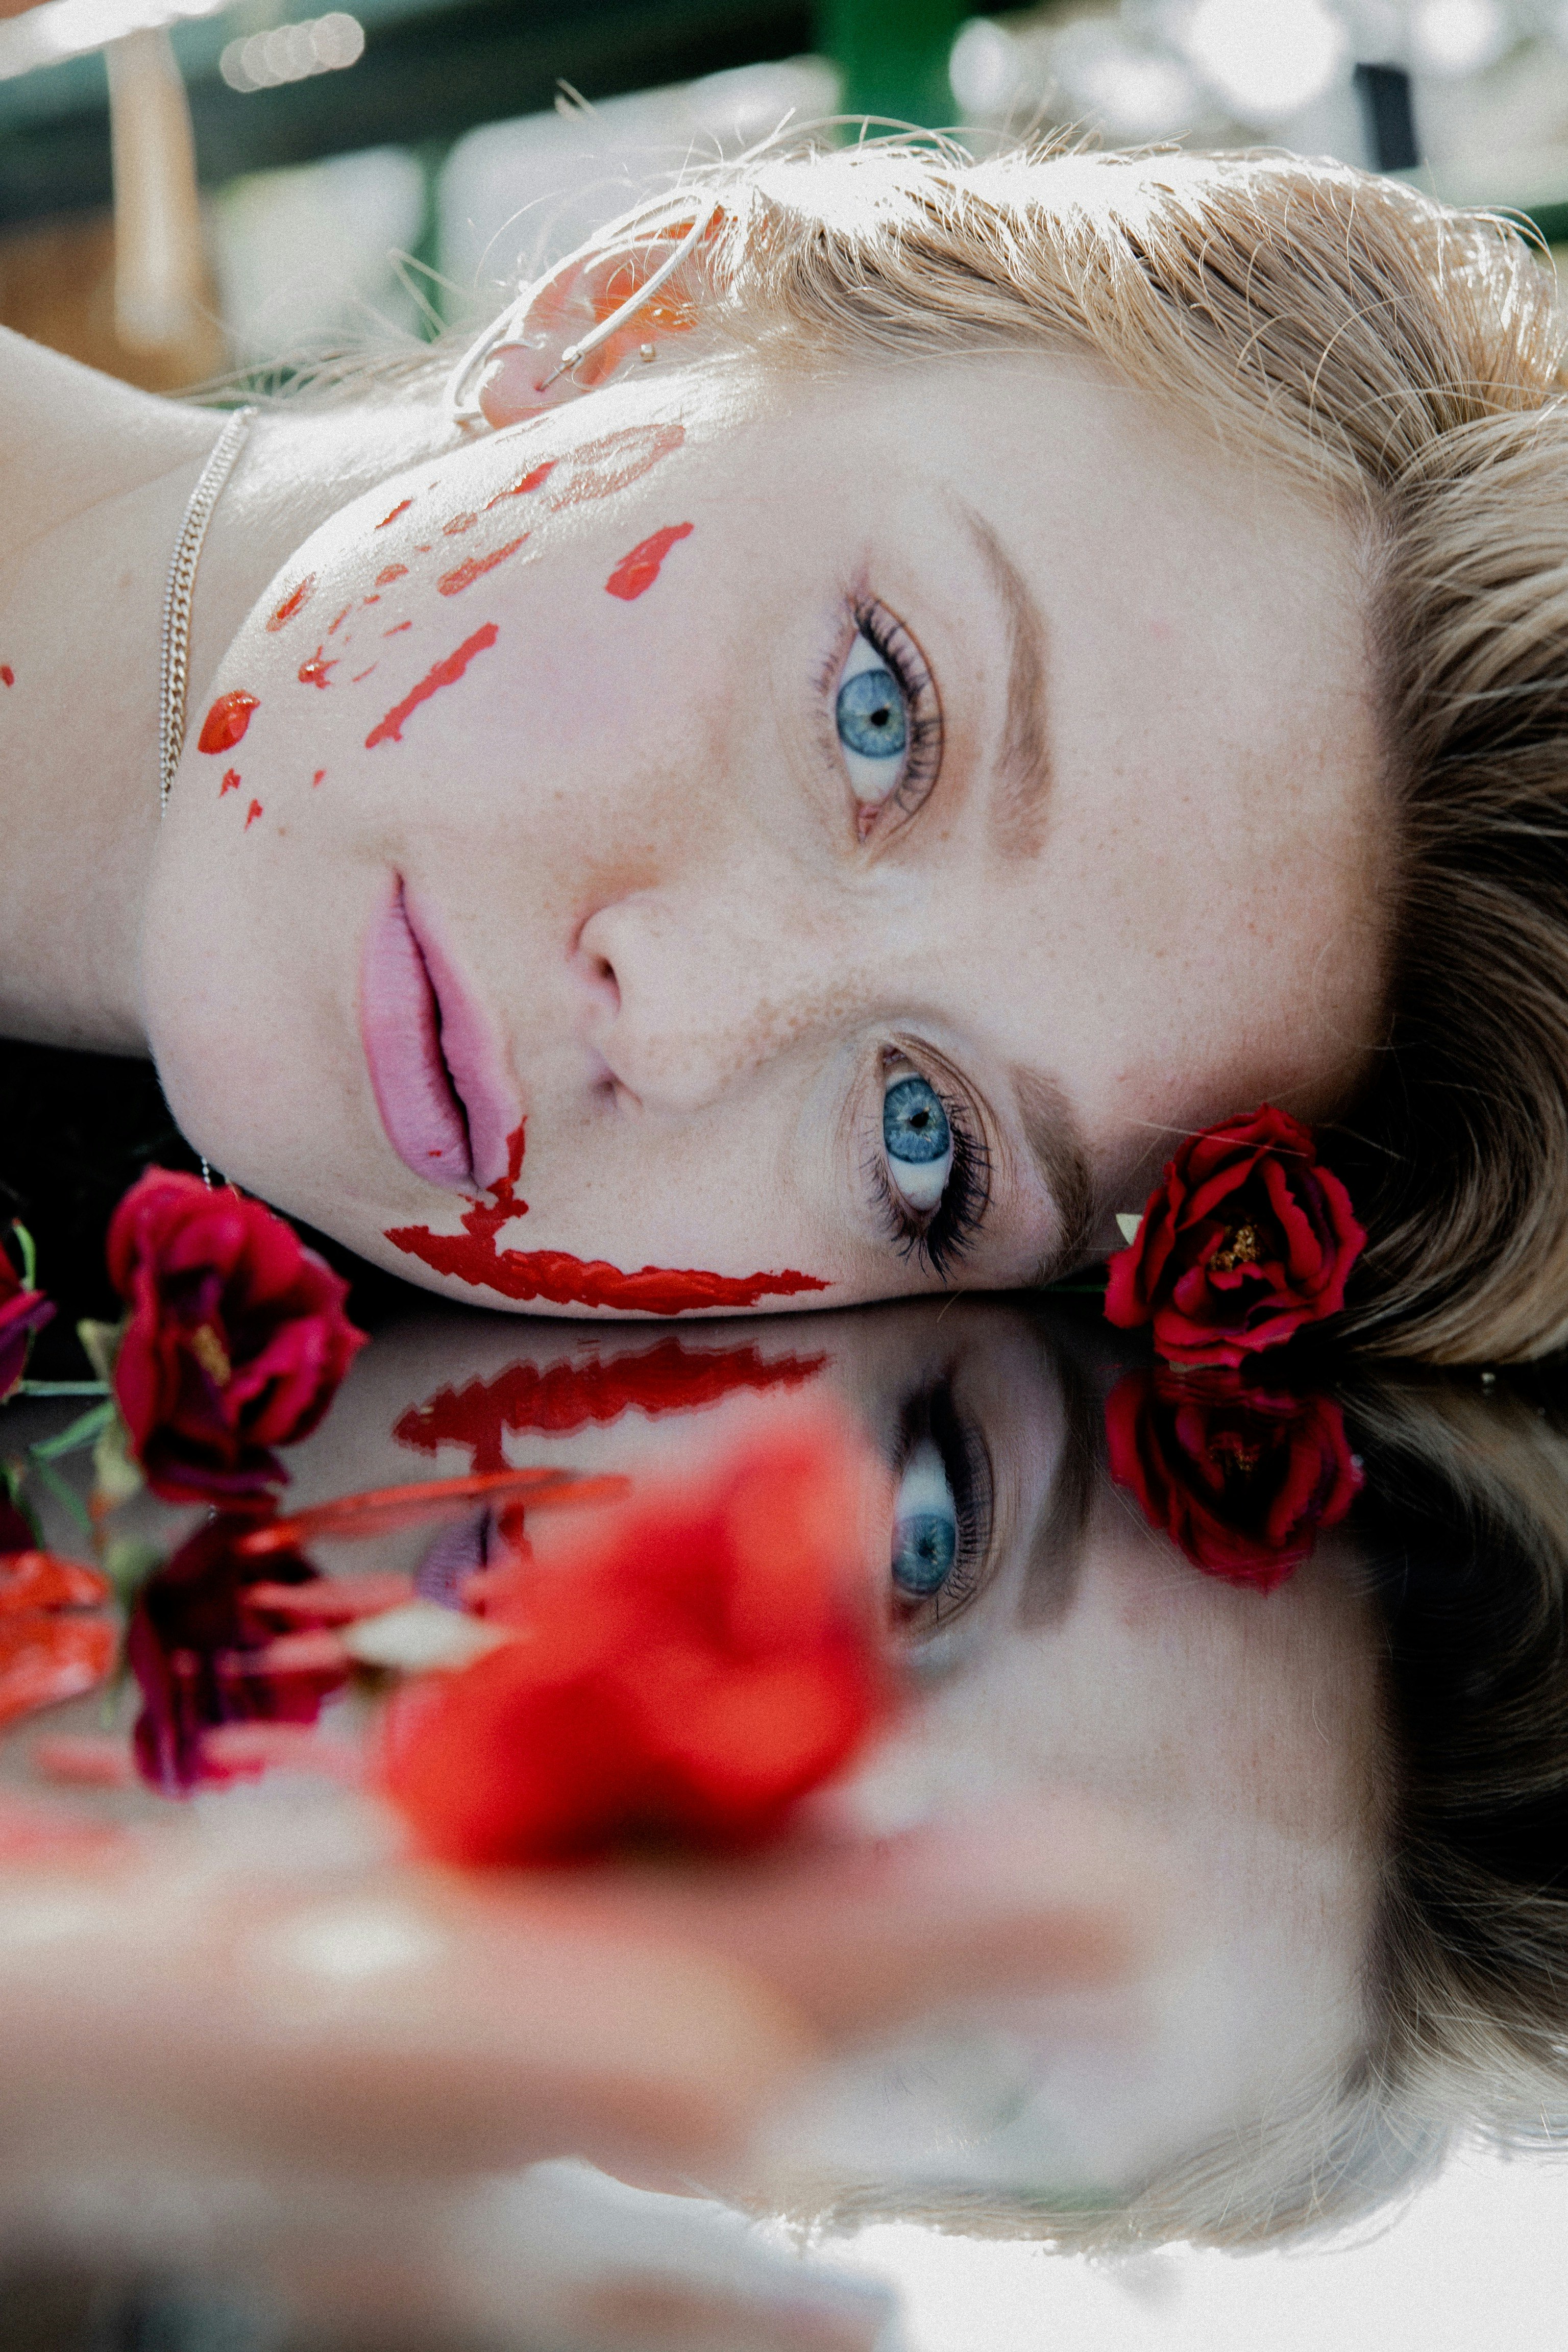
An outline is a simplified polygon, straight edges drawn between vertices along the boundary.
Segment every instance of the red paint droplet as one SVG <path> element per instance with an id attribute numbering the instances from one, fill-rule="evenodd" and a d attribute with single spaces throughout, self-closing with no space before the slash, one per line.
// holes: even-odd
<path id="1" fill-rule="evenodd" d="M 329 658 L 324 656 L 324 646 L 318 646 L 316 652 L 302 664 L 298 672 L 299 681 L 324 690 L 330 684 L 328 673 L 337 665 L 337 657 Z"/>
<path id="2" fill-rule="evenodd" d="M 462 1234 L 439 1236 L 425 1226 L 388 1229 L 385 1238 L 434 1271 L 520 1303 L 541 1299 L 553 1304 L 631 1309 L 662 1318 L 703 1308 L 745 1308 L 768 1297 L 786 1297 L 829 1288 L 828 1283 L 790 1269 L 731 1278 L 705 1271 L 647 1266 L 630 1273 L 602 1261 L 584 1261 L 563 1252 L 497 1249 L 495 1236 L 500 1225 L 520 1213 L 523 1204 L 501 1197 L 510 1187 L 496 1187 L 497 1208 L 478 1202 L 461 1217 Z"/>
<path id="3" fill-rule="evenodd" d="M 384 636 L 389 636 L 409 630 L 413 625 L 411 621 L 405 619 L 404 622 L 395 625 L 384 632 Z"/>
<path id="4" fill-rule="evenodd" d="M 364 740 L 367 750 L 385 741 L 402 741 L 402 728 L 416 708 L 443 688 L 459 680 L 472 659 L 480 652 L 494 645 L 500 633 L 495 623 L 487 623 L 444 659 L 437 663 L 403 700 L 390 710 Z"/>
<path id="5" fill-rule="evenodd" d="M 245 822 L 245 829 L 248 829 L 251 824 L 263 814 L 262 803 L 252 798 Z"/>
<path id="6" fill-rule="evenodd" d="M 0 665 L 0 682 L 7 688 L 14 686 L 15 677 L 12 667 L 8 664 Z"/>
<path id="7" fill-rule="evenodd" d="M 352 611 L 353 607 L 352 604 L 344 606 L 329 625 L 327 635 L 334 634 Z"/>
<path id="8" fill-rule="evenodd" d="M 437 585 L 440 593 L 448 596 L 460 593 L 479 578 L 511 556 L 525 541 L 530 535 L 526 532 L 489 555 L 469 557 L 439 579 Z"/>
<path id="9" fill-rule="evenodd" d="M 641 595 L 656 583 L 664 559 L 674 545 L 693 532 L 694 525 L 687 522 L 664 528 L 638 544 L 620 562 L 605 583 L 607 593 L 629 602 Z"/>
<path id="10" fill-rule="evenodd" d="M 408 567 L 401 563 L 394 563 L 384 568 L 376 576 L 375 585 L 379 588 L 384 587 L 407 574 Z"/>
<path id="11" fill-rule="evenodd" d="M 487 511 L 506 499 L 527 494 L 538 488 L 549 476 L 558 461 L 547 460 L 536 467 L 515 484 L 499 492 L 487 502 Z"/>
<path id="12" fill-rule="evenodd" d="M 422 553 L 426 553 L 431 551 L 431 548 L 430 544 L 426 543 L 419 546 L 416 551 Z"/>
<path id="13" fill-rule="evenodd" d="M 477 512 L 470 511 L 458 515 L 443 526 L 444 535 L 456 535 L 465 532 L 476 523 L 479 518 Z"/>
<path id="14" fill-rule="evenodd" d="M 198 749 L 205 753 L 216 754 L 231 750 L 245 735 L 252 714 L 258 706 L 258 698 L 243 689 L 233 689 L 216 698 L 208 711 L 198 739 Z"/>
<path id="15" fill-rule="evenodd" d="M 363 600 L 366 606 L 373 605 L 382 600 L 379 593 L 370 593 Z"/>
<path id="16" fill-rule="evenodd" d="M 268 633 L 276 633 L 296 615 L 310 597 L 315 586 L 315 574 L 309 574 L 285 598 L 268 618 L 265 625 Z"/>
<path id="17" fill-rule="evenodd" d="M 326 772 L 325 769 L 318 769 L 314 773 L 311 780 L 313 787 L 319 786 L 324 779 Z"/>
<path id="18" fill-rule="evenodd" d="M 375 528 L 379 530 L 386 528 L 412 505 L 414 498 L 410 497 L 404 499 L 388 513 Z"/>
<path id="19" fill-rule="evenodd" d="M 231 767 L 225 772 L 220 785 L 219 797 L 239 788 L 242 781 L 237 771 Z"/>
<path id="20" fill-rule="evenodd" d="M 351 682 L 355 683 L 361 682 L 371 675 L 378 665 L 374 663 L 364 670 L 352 676 Z"/>

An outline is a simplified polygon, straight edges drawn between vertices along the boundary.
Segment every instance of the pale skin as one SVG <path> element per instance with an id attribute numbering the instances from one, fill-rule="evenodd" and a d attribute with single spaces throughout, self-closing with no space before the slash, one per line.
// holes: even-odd
<path id="1" fill-rule="evenodd" d="M 407 1166 L 389 1139 L 361 1035 L 366 935 L 400 883 L 460 978 L 493 1070 L 498 1126 L 526 1118 L 526 1156 L 500 1247 L 637 1267 L 800 1271 L 821 1286 L 755 1302 L 799 1308 L 931 1289 L 1026 1285 L 1106 1250 L 1181 1135 L 1268 1098 L 1312 1121 L 1344 1107 L 1376 1044 L 1382 991 L 1377 743 L 1354 536 L 1081 364 L 1006 356 L 785 382 L 747 359 L 626 367 L 549 414 L 461 440 L 410 400 L 353 413 L 264 415 L 216 515 L 195 597 L 191 737 L 161 833 L 155 769 L 158 612 L 165 564 L 216 421 L 100 380 L 13 339 L 3 347 L 14 425 L 1 477 L 5 663 L 0 1018 L 10 1034 L 154 1055 L 186 1136 L 230 1178 L 417 1281 L 491 1306 L 495 1289 L 430 1270 L 387 1233 L 457 1234 L 466 1201 Z M 839 699 L 847 677 L 896 646 L 915 677 L 900 781 L 846 755 Z M 883 1142 L 889 1090 L 914 1076 L 939 1098 L 970 1165 L 932 1210 Z M 258 698 L 242 740 L 217 755 L 195 748 L 208 705 L 236 688 Z M 634 547 L 687 523 L 637 594 L 605 591 Z M 624 483 L 583 447 L 621 433 L 658 457 Z M 391 728 L 412 690 L 487 630 L 494 634 Z M 275 630 L 266 621 L 308 576 L 309 600 Z M 505 494 L 547 460 L 555 475 L 527 495 Z"/>

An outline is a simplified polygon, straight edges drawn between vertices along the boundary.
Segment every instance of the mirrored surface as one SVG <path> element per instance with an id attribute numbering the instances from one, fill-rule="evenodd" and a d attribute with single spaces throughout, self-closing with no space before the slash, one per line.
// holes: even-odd
<path id="1" fill-rule="evenodd" d="M 1564 2198 L 1551 2144 L 1563 2101 L 1562 1894 L 1568 1438 L 1551 1383 L 1334 1370 L 1318 1388 L 1161 1372 L 1085 1310 L 952 1299 L 836 1316 L 610 1331 L 428 1310 L 380 1332 L 291 1465 L 288 1543 L 248 1552 L 222 1519 L 133 1497 L 103 1513 L 102 1471 L 65 1452 L 40 1497 L 52 1549 L 109 1568 L 120 1605 L 35 1611 L 3 1662 L 5 2148 L 0 2201 L 7 2346 L 696 2347 L 1114 2346 L 1515 2342 L 1558 2291 Z M 642 1840 L 547 1868 L 469 1870 L 420 1859 L 385 1797 L 389 1729 L 417 1668 L 459 1673 L 498 1576 L 550 1580 L 638 1496 L 698 1494 L 731 1451 L 823 1420 L 840 1413 L 877 1461 L 881 1500 L 842 1536 L 894 1697 L 879 1734 L 764 1846 L 693 1855 Z M 75 1408 L 30 1399 L 6 1409 L 6 1454 L 33 1460 Z M 82 1697 L 33 1704 L 68 1677 L 100 1618 L 119 1663 Z M 96 1486 L 97 1527 L 71 1516 Z"/>

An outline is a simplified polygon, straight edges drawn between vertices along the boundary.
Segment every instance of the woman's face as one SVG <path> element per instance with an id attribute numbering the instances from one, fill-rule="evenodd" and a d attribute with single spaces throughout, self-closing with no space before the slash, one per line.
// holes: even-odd
<path id="1" fill-rule="evenodd" d="M 1352 536 L 1088 370 L 1031 357 L 930 363 L 786 384 L 748 361 L 637 376 L 431 462 L 342 510 L 303 546 L 240 630 L 193 726 L 161 842 L 143 950 L 148 1032 L 185 1132 L 224 1171 L 399 1272 L 467 1299 L 570 1312 L 835 1305 L 910 1290 L 1024 1285 L 1108 1245 L 1176 1135 L 1268 1097 L 1311 1119 L 1342 1104 L 1370 1048 L 1380 997 L 1375 729 Z"/>

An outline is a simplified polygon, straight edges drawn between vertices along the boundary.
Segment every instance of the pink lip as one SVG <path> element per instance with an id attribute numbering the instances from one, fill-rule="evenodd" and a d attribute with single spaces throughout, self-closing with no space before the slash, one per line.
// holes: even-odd
<path id="1" fill-rule="evenodd" d="M 508 1173 L 509 1138 L 521 1121 L 521 1107 L 506 1077 L 493 1034 L 442 947 L 427 915 L 411 908 L 401 877 L 368 928 L 361 963 L 361 1030 L 372 1086 L 387 1138 L 403 1162 L 420 1178 L 447 1189 L 469 1192 L 489 1188 Z"/>

